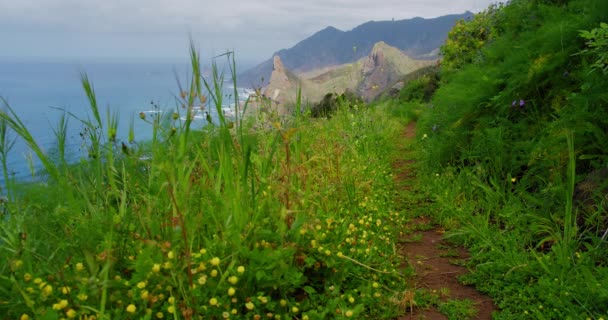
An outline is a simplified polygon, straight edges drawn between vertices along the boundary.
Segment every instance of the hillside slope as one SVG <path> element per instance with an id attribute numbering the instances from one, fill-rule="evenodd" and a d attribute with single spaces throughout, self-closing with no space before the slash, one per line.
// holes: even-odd
<path id="1" fill-rule="evenodd" d="M 401 50 L 413 58 L 435 59 L 437 50 L 446 39 L 448 32 L 458 20 L 471 18 L 472 13 L 467 12 L 463 14 L 448 15 L 432 19 L 417 18 L 393 21 L 371 21 L 358 26 L 350 31 L 342 31 L 332 27 L 328 27 L 303 40 L 291 48 L 278 51 L 273 56 L 279 56 L 286 68 L 296 73 L 306 72 L 321 68 L 355 62 L 369 54 L 376 43 L 382 41 Z M 239 75 L 239 84 L 246 87 L 257 86 L 264 86 L 269 79 L 272 71 L 273 59 L 271 58 L 248 70 Z"/>

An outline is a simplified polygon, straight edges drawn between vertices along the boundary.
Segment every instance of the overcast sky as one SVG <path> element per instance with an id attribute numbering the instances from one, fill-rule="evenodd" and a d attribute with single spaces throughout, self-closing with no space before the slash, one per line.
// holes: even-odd
<path id="1" fill-rule="evenodd" d="M 62 59 L 87 58 L 135 58 L 147 60 L 163 59 L 174 60 L 187 58 L 188 36 L 192 36 L 204 57 L 222 53 L 228 49 L 236 51 L 237 58 L 248 63 L 264 61 L 275 51 L 293 46 L 299 41 L 330 25 L 345 31 L 370 20 L 400 20 L 419 16 L 428 18 L 468 11 L 477 12 L 486 8 L 493 0 L 267 0 L 263 1 L 231 0 L 210 1 L 206 0 L 0 0 L 0 58 L 13 57 L 28 57 Z"/>

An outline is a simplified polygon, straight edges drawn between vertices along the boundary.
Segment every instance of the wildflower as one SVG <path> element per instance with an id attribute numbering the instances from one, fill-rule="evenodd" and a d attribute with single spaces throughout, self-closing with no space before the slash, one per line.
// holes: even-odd
<path id="1" fill-rule="evenodd" d="M 75 268 L 76 266 L 76 271 L 80 271 L 79 272 L 84 270 L 84 266 L 83 264 L 79 262 L 80 263 L 76 263 Z"/>
<path id="2" fill-rule="evenodd" d="M 47 297 L 52 294 L 53 290 L 52 286 L 47 284 L 47 285 L 42 288 L 42 292 L 43 296 Z"/>
<path id="3" fill-rule="evenodd" d="M 217 257 L 215 257 L 211 259 L 210 262 L 213 266 L 218 266 L 220 263 L 220 259 Z"/>
<path id="4" fill-rule="evenodd" d="M 154 264 L 152 268 L 152 272 L 156 273 L 160 272 L 161 267 L 160 264 Z"/>
<path id="5" fill-rule="evenodd" d="M 126 309 L 127 312 L 130 313 L 135 313 L 137 308 L 136 307 L 134 304 L 129 304 Z"/>
<path id="6" fill-rule="evenodd" d="M 422 138 L 423 139 L 425 139 L 429 136 L 425 133 Z"/>
<path id="7" fill-rule="evenodd" d="M 170 259 L 174 259 L 175 257 L 175 255 L 173 251 L 169 251 L 167 254 L 167 258 Z"/>
<path id="8" fill-rule="evenodd" d="M 65 286 L 61 288 L 61 292 L 65 295 L 69 294 L 71 290 L 70 289 L 70 288 Z"/>
<path id="9" fill-rule="evenodd" d="M 16 260 L 12 262 L 13 271 L 14 270 L 20 269 L 23 265 L 23 261 L 21 260 Z"/>
<path id="10" fill-rule="evenodd" d="M 234 276 L 231 276 L 228 278 L 228 282 L 234 285 L 238 282 L 238 277 Z"/>
<path id="11" fill-rule="evenodd" d="M 175 312 L 175 306 L 172 305 L 167 308 L 167 312 L 170 314 L 174 314 Z"/>
<path id="12" fill-rule="evenodd" d="M 299 308 L 295 306 L 293 306 L 291 311 L 294 313 L 298 313 L 299 312 Z"/>
<path id="13" fill-rule="evenodd" d="M 20 318 L 20 320 L 29 320 L 30 318 L 28 314 L 22 314 Z"/>
<path id="14" fill-rule="evenodd" d="M 227 319 L 231 316 L 230 315 L 229 313 L 225 311 L 225 312 L 222 313 L 222 317 L 225 319 Z"/>
<path id="15" fill-rule="evenodd" d="M 251 302 L 247 302 L 245 305 L 248 310 L 253 310 L 255 307 L 255 305 Z"/>
<path id="16" fill-rule="evenodd" d="M 62 300 L 61 300 L 57 303 L 53 304 L 52 308 L 54 309 L 52 310 L 61 310 L 68 306 L 68 301 L 64 299 Z"/>
<path id="17" fill-rule="evenodd" d="M 29 282 L 30 281 L 32 277 L 31 274 L 27 273 L 25 273 L 23 277 L 26 282 Z"/>
<path id="18" fill-rule="evenodd" d="M 513 100 L 511 106 L 511 107 L 515 107 L 517 103 L 517 101 L 515 100 Z"/>
<path id="19" fill-rule="evenodd" d="M 209 305 L 214 306 L 216 306 L 218 304 L 218 300 L 215 298 L 211 298 L 209 301 Z"/>
<path id="20" fill-rule="evenodd" d="M 71 318 L 75 318 L 77 315 L 76 311 L 72 309 L 68 309 L 66 312 L 66 316 L 71 319 Z"/>
<path id="21" fill-rule="evenodd" d="M 525 105 L 525 100 L 521 99 L 519 102 L 519 106 L 522 107 L 526 106 Z"/>
<path id="22" fill-rule="evenodd" d="M 157 312 L 156 315 L 156 316 L 158 319 L 162 319 L 164 316 L 165 315 L 161 312 Z"/>
<path id="23" fill-rule="evenodd" d="M 236 290 L 232 287 L 231 286 L 228 290 L 228 296 L 233 296 L 235 294 Z"/>
<path id="24" fill-rule="evenodd" d="M 139 283 L 138 281 L 137 287 L 140 289 L 144 289 L 146 286 L 146 282 L 144 281 L 140 281 Z"/>
<path id="25" fill-rule="evenodd" d="M 206 283 L 207 277 L 208 276 L 204 275 L 198 278 L 198 282 L 200 285 L 204 285 Z"/>
<path id="26" fill-rule="evenodd" d="M 81 293 L 77 295 L 77 298 L 82 301 L 86 301 L 88 299 L 88 295 L 84 294 L 85 293 Z"/>
<path id="27" fill-rule="evenodd" d="M 512 179 L 511 177 L 511 182 L 514 183 L 515 183 L 517 179 L 514 177 Z"/>
<path id="28" fill-rule="evenodd" d="M 244 266 L 241 266 L 237 267 L 237 272 L 239 273 L 243 273 L 245 272 L 245 268 Z"/>
<path id="29" fill-rule="evenodd" d="M 353 311 L 349 310 L 348 309 L 345 313 L 345 316 L 348 317 L 352 317 L 353 315 Z"/>

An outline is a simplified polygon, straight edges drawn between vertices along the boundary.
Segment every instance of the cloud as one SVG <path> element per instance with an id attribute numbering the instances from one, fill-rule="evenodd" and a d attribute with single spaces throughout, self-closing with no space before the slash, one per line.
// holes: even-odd
<path id="1" fill-rule="evenodd" d="M 290 47 L 306 37 L 330 25 L 343 30 L 348 30 L 369 20 L 405 19 L 417 16 L 434 17 L 452 13 L 461 13 L 467 10 L 476 11 L 484 9 L 493 0 L 378 0 L 374 2 L 367 0 L 269 0 L 265 1 L 233 0 L 214 1 L 204 0 L 102 0 L 0 0 L 0 37 L 9 49 L 0 54 L 19 55 L 19 52 L 28 52 L 35 48 L 43 56 L 45 51 L 59 55 L 66 49 L 74 54 L 91 54 L 91 48 L 103 47 L 103 43 L 108 44 L 103 52 L 96 51 L 99 55 L 143 54 L 152 44 L 161 47 L 151 55 L 176 55 L 187 47 L 187 39 L 190 34 L 200 45 L 219 52 L 225 49 L 236 49 L 250 56 L 267 56 L 278 49 Z M 36 43 L 45 42 L 46 48 L 37 48 Z M 146 48 L 137 49 L 137 43 Z M 54 46 L 62 46 L 61 51 Z M 176 45 L 183 41 L 183 46 Z"/>

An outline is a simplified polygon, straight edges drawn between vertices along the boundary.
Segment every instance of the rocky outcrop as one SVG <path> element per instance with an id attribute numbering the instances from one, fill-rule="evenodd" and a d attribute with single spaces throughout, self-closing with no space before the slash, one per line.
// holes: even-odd
<path id="1" fill-rule="evenodd" d="M 354 63 L 369 54 L 375 43 L 382 41 L 405 52 L 409 55 L 418 59 L 436 59 L 439 48 L 445 40 L 449 31 L 458 20 L 472 17 L 473 13 L 467 12 L 459 15 L 451 15 L 430 19 L 416 18 L 403 20 L 381 21 L 369 21 L 349 31 L 344 31 L 331 27 L 326 28 L 301 41 L 291 48 L 278 51 L 272 56 L 280 56 L 285 66 L 294 72 L 303 73 L 318 69 L 350 63 Z M 261 83 L 261 79 L 268 80 L 272 70 L 273 59 L 271 58 L 240 74 L 238 78 L 239 85 L 243 87 L 257 86 Z"/>
<path id="2" fill-rule="evenodd" d="M 356 89 L 356 91 L 364 100 L 369 101 L 375 98 L 406 75 L 428 65 L 432 65 L 436 61 L 426 60 L 414 60 L 396 48 L 390 46 L 383 42 L 378 42 L 364 61 L 362 69 L 362 80 Z"/>
<path id="3" fill-rule="evenodd" d="M 273 69 L 268 84 L 263 90 L 263 94 L 271 104 L 271 108 L 281 116 L 291 113 L 296 102 L 298 90 L 302 91 L 302 102 L 309 100 L 315 101 L 316 99 L 320 99 L 322 90 L 310 82 L 300 78 L 284 67 L 280 56 L 273 56 Z"/>

